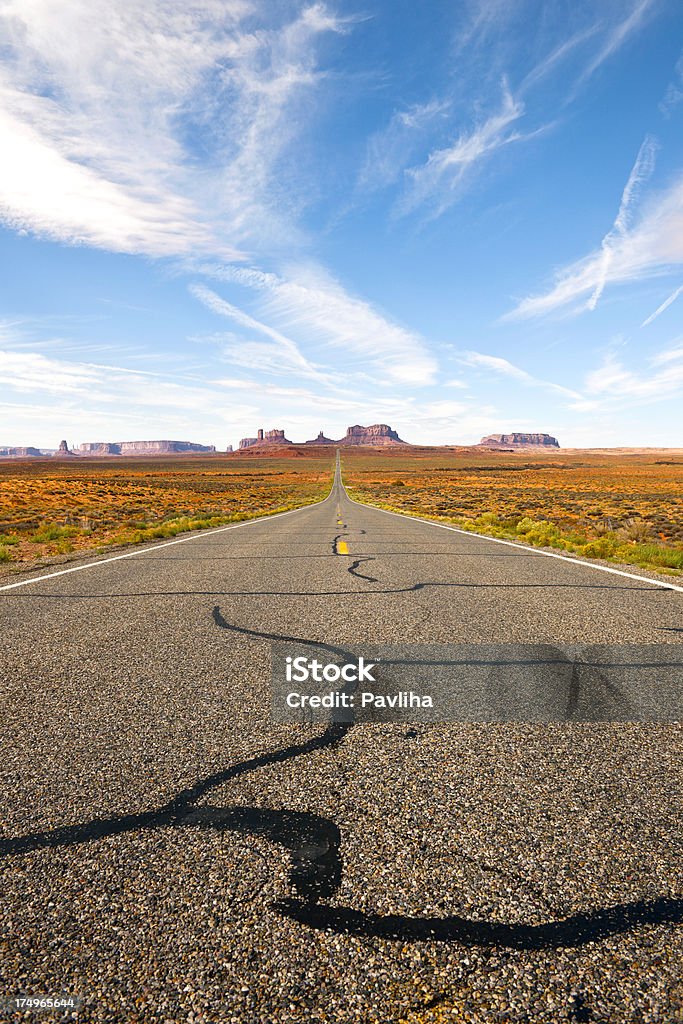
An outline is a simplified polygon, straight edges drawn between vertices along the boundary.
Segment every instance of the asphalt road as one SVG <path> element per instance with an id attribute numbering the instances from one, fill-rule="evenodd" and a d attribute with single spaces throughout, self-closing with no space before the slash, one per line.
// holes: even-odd
<path id="1" fill-rule="evenodd" d="M 680 822 L 683 731 L 678 724 L 588 722 L 290 725 L 270 720 L 270 643 L 283 636 L 334 649 L 384 643 L 682 644 L 683 593 L 353 504 L 337 482 L 325 503 L 275 518 L 191 536 L 48 578 L 1 590 L 3 707 L 0 858 L 2 866 L 0 996 L 75 994 L 83 998 L 80 1021 L 380 1022 L 528 1021 L 670 1022 L 683 1020 L 683 877 Z"/>

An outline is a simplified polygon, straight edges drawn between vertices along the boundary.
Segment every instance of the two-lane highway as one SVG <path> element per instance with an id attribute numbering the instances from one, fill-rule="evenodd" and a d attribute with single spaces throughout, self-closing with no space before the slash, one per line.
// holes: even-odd
<path id="1" fill-rule="evenodd" d="M 339 647 L 383 643 L 681 643 L 683 594 L 676 590 L 361 506 L 347 498 L 338 473 L 329 497 L 320 504 L 280 516 L 207 532 L 0 586 L 4 707 L 2 782 L 3 951 L 0 992 L 83 995 L 82 1020 L 322 1021 L 581 1020 L 668 1021 L 681 1011 L 683 876 L 680 861 L 681 728 L 677 725 L 556 724 L 294 726 L 270 721 L 270 644 L 280 636 Z"/>

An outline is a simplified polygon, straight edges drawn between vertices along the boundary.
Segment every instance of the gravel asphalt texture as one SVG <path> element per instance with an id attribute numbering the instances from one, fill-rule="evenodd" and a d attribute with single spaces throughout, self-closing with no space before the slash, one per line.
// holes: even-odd
<path id="1" fill-rule="evenodd" d="M 72 993 L 84 998 L 78 1021 L 442 1024 L 453 1022 L 683 1022 L 683 867 L 680 857 L 683 729 L 677 724 L 598 723 L 305 726 L 272 723 L 269 713 L 271 637 L 284 636 L 337 646 L 384 642 L 509 642 L 682 643 L 683 593 L 394 516 L 350 502 L 338 481 L 326 502 L 287 515 L 134 550 L 133 556 L 52 578 L 0 592 L 4 705 L 0 838 L 2 874 L 0 996 Z"/>

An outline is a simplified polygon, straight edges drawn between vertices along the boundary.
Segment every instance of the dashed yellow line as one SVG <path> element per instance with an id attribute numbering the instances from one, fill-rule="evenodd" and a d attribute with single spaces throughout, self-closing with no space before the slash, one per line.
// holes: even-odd
<path id="1" fill-rule="evenodd" d="M 349 554 L 347 542 L 341 541 L 338 541 L 335 549 L 338 554 Z M 341 510 L 339 504 L 336 511 L 337 519 L 337 526 L 342 527 L 344 526 Z"/>

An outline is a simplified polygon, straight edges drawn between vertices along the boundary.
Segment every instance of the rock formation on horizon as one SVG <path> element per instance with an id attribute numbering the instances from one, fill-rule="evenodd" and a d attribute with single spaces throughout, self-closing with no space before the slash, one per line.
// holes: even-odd
<path id="1" fill-rule="evenodd" d="M 368 426 L 355 425 L 348 427 L 345 437 L 336 443 L 343 446 L 362 445 L 368 445 L 381 446 L 399 444 L 406 444 L 392 428 L 386 424 L 375 424 Z"/>
<path id="2" fill-rule="evenodd" d="M 533 433 L 514 432 L 505 434 L 491 434 L 481 439 L 479 445 L 492 448 L 503 447 L 549 447 L 560 448 L 559 443 L 555 437 L 544 433 Z"/>
<path id="3" fill-rule="evenodd" d="M 74 454 L 87 455 L 152 455 L 186 453 L 212 453 L 216 451 L 215 446 L 210 446 L 184 441 L 176 441 L 162 440 L 157 441 L 101 442 L 87 443 L 81 444 L 74 449 Z"/>
<path id="4" fill-rule="evenodd" d="M 305 442 L 306 445 L 332 445 L 340 443 L 329 438 L 324 435 L 323 431 L 320 431 L 316 438 Z"/>
<path id="5" fill-rule="evenodd" d="M 285 437 L 285 431 L 281 429 L 275 429 L 266 431 L 259 429 L 256 437 L 242 438 L 239 443 L 239 449 L 242 450 L 247 448 L 274 445 L 290 445 L 293 443 Z"/>
<path id="6" fill-rule="evenodd" d="M 66 440 L 61 440 L 58 449 L 54 452 L 53 457 L 59 458 L 64 457 L 74 457 L 74 452 L 69 449 L 68 445 Z"/>
<path id="7" fill-rule="evenodd" d="M 304 445 L 323 445 L 356 446 L 360 445 L 383 446 L 399 444 L 404 445 L 409 444 L 401 439 L 395 430 L 386 424 L 376 424 L 368 426 L 356 425 L 348 427 L 345 436 L 338 440 L 327 438 L 321 430 L 316 438 L 306 441 Z"/>
<path id="8" fill-rule="evenodd" d="M 29 457 L 39 457 L 45 454 L 43 451 L 31 446 L 2 446 L 0 449 L 0 457 L 14 457 L 18 458 Z"/>

